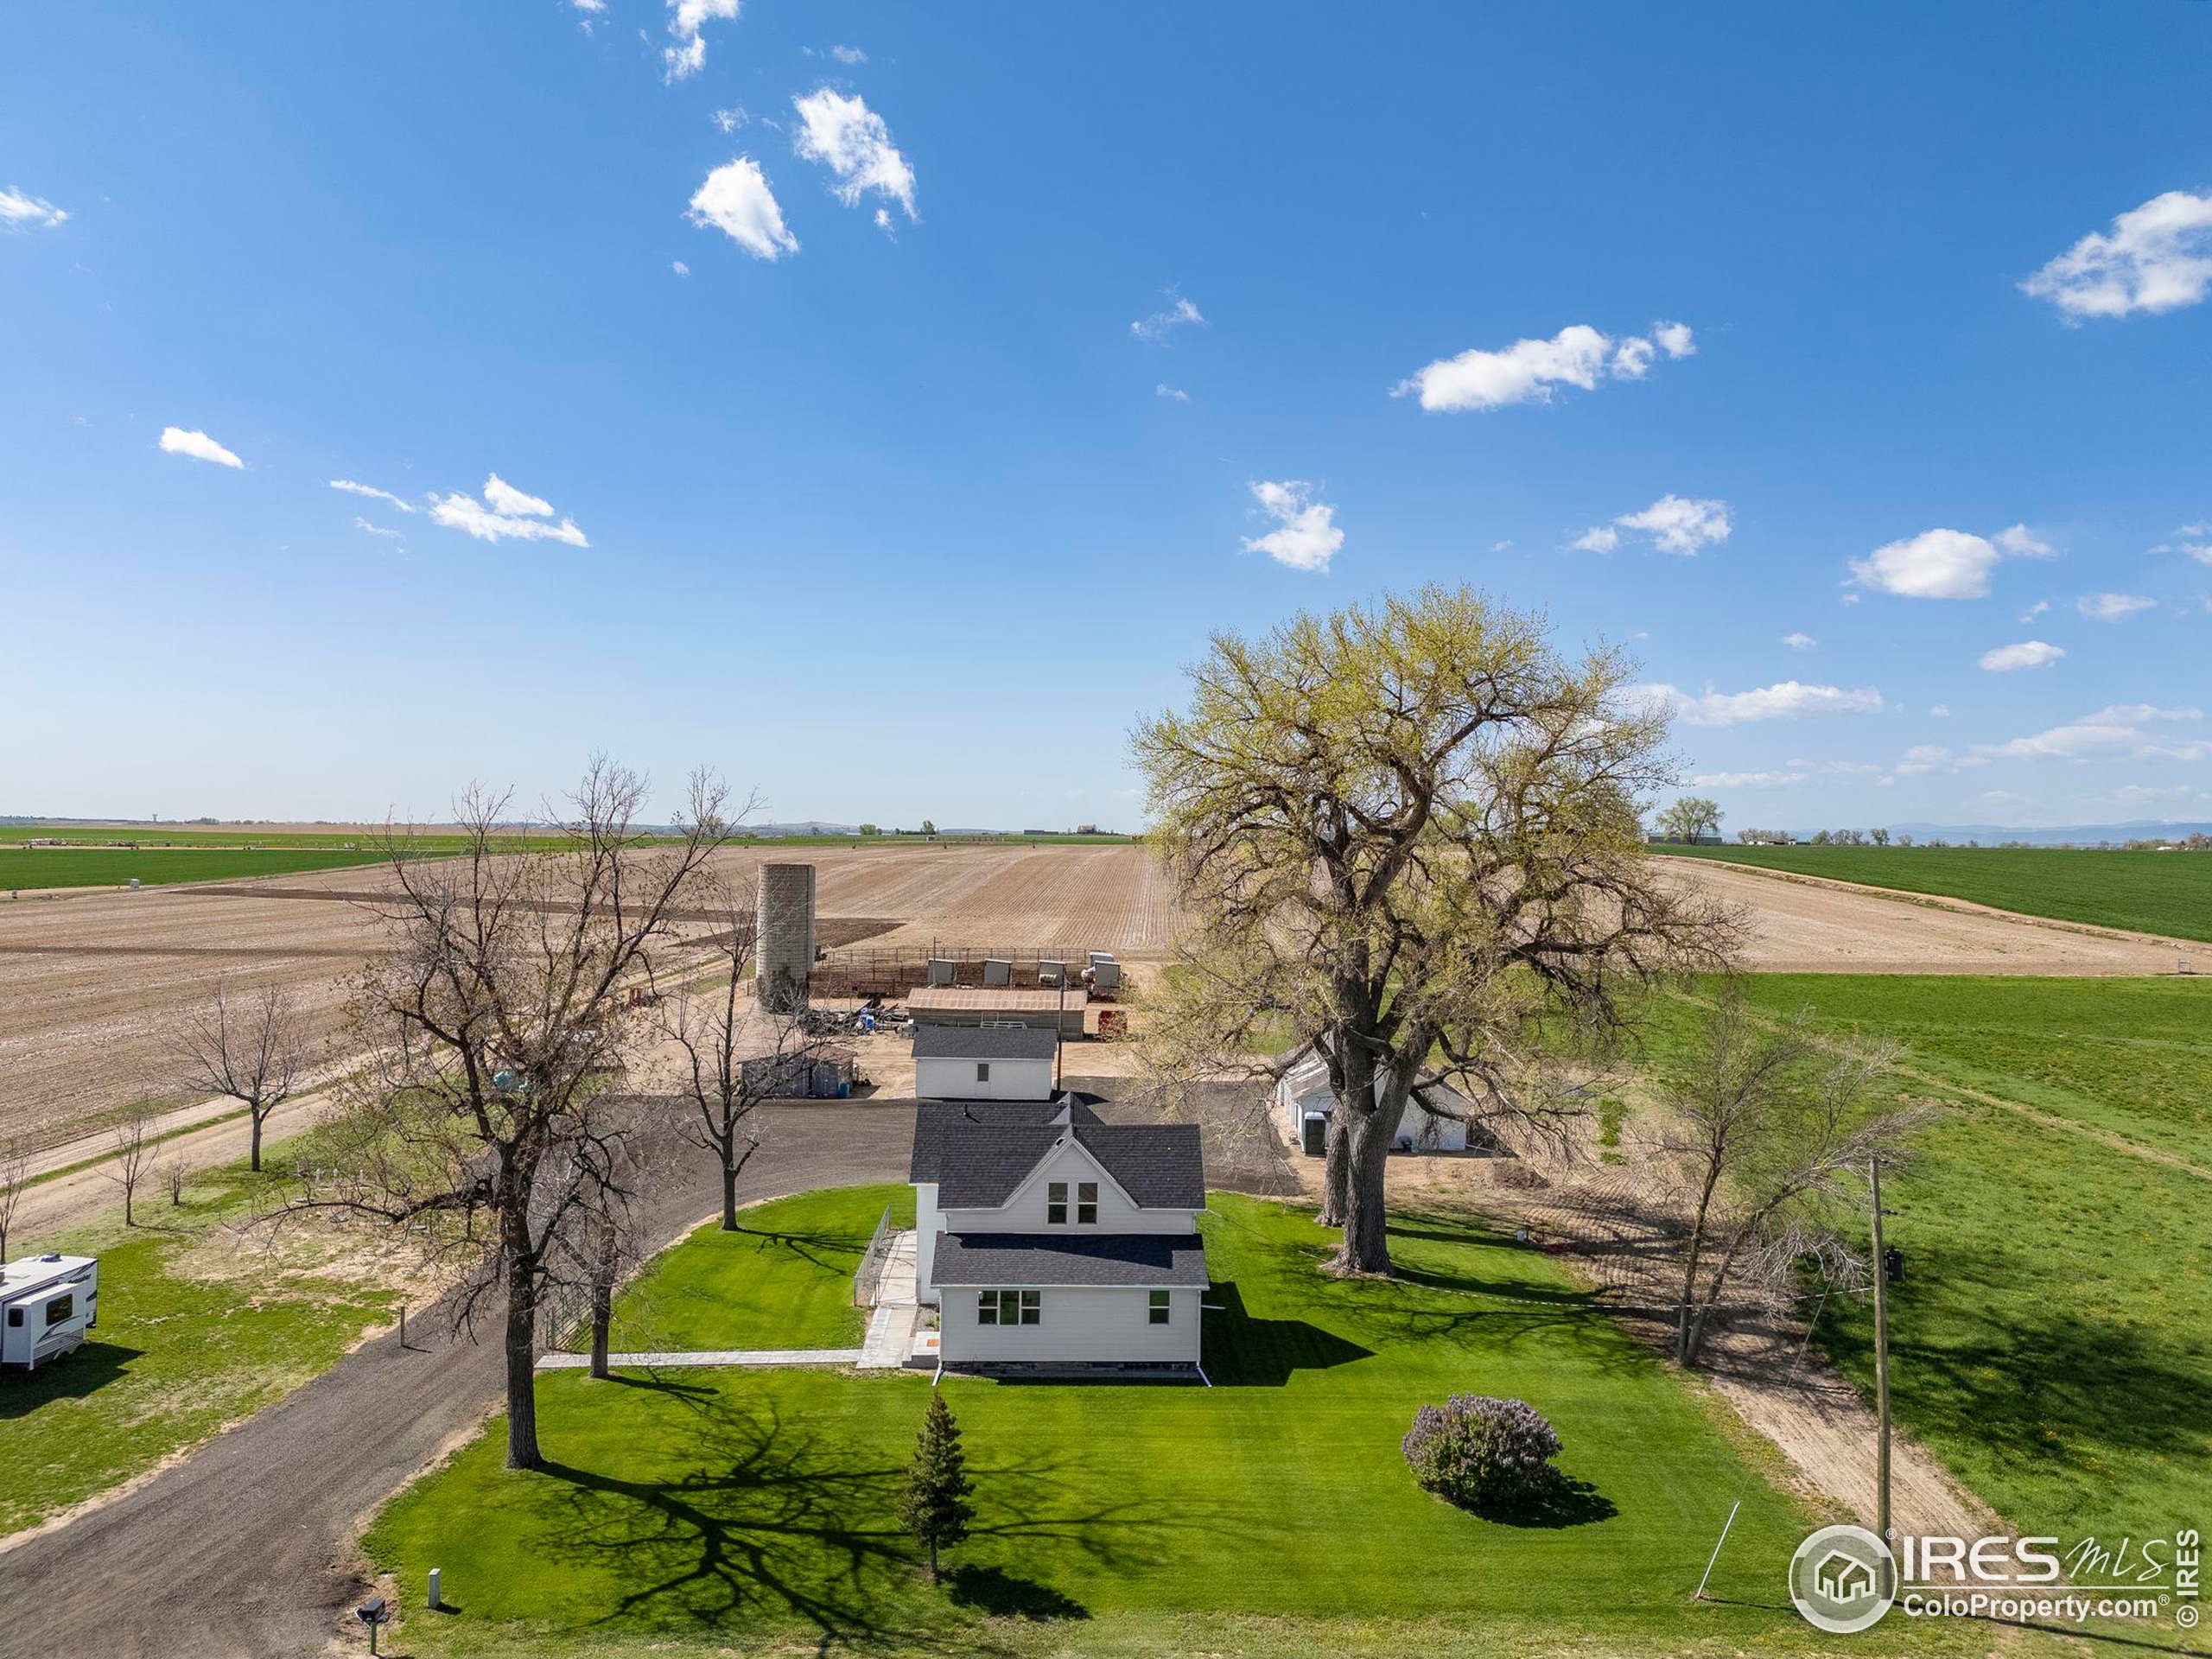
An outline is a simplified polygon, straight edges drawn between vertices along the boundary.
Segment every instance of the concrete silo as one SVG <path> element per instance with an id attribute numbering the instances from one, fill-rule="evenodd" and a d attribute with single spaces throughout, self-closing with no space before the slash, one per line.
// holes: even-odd
<path id="1" fill-rule="evenodd" d="M 756 990 L 763 1007 L 775 1012 L 791 1012 L 804 1005 L 816 952 L 815 906 L 817 869 L 811 863 L 778 862 L 760 866 L 756 904 L 757 930 Z"/>

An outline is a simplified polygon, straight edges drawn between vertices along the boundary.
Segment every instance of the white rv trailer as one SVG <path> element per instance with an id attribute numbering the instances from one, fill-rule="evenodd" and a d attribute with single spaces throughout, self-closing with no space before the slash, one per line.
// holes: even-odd
<path id="1" fill-rule="evenodd" d="M 0 1364 L 31 1369 L 67 1354 L 82 1344 L 98 1316 L 98 1259 L 49 1254 L 5 1264 L 0 1270 Z"/>

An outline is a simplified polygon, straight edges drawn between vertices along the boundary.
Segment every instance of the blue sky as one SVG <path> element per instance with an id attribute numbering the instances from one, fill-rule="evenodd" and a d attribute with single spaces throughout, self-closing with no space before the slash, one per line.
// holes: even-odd
<path id="1" fill-rule="evenodd" d="M 1502 8 L 798 6 L 779 0 L 17 8 L 0 13 L 0 633 L 17 694 L 0 810 L 73 814 L 435 815 L 473 777 L 551 791 L 601 747 L 672 784 L 701 761 L 762 792 L 770 816 L 1014 826 L 1136 820 L 1127 727 L 1171 700 L 1208 635 L 1424 581 L 1470 582 L 1552 615 L 1562 646 L 1621 640 L 1682 712 L 1681 759 L 1738 827 L 1942 820 L 2028 823 L 2212 817 L 2212 104 L 2201 96 L 2212 7 Z"/>

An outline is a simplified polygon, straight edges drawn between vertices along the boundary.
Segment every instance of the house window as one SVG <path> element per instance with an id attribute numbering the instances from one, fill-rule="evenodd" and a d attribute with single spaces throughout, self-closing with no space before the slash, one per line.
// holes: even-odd
<path id="1" fill-rule="evenodd" d="M 989 1082 L 990 1070 L 988 1062 L 978 1062 L 976 1069 L 978 1084 Z"/>
<path id="2" fill-rule="evenodd" d="M 1048 1183 L 1046 1218 L 1048 1224 L 1065 1224 L 1068 1218 L 1068 1185 L 1064 1182 Z"/>
<path id="3" fill-rule="evenodd" d="M 985 1290 L 980 1294 L 977 1322 L 983 1325 L 1039 1325 L 1041 1319 L 1041 1292 L 1035 1290 Z"/>
<path id="4" fill-rule="evenodd" d="M 1098 1218 L 1097 1194 L 1098 1191 L 1096 1183 L 1080 1183 L 1077 1186 L 1077 1224 L 1096 1224 Z"/>
<path id="5" fill-rule="evenodd" d="M 73 1316 L 74 1309 L 74 1294 L 64 1294 L 48 1301 L 45 1309 L 45 1324 L 49 1326 L 66 1320 Z"/>
<path id="6" fill-rule="evenodd" d="M 1156 1289 L 1149 1292 L 1148 1324 L 1155 1325 L 1165 1325 L 1171 1322 L 1171 1294 L 1168 1290 Z"/>

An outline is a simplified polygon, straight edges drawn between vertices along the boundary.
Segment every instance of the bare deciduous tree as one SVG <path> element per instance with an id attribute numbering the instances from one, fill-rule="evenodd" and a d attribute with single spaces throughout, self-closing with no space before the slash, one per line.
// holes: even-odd
<path id="1" fill-rule="evenodd" d="M 124 1109 L 115 1119 L 111 1130 L 111 1156 L 105 1172 L 123 1190 L 125 1226 L 135 1226 L 134 1198 L 156 1148 L 150 1135 L 160 1113 L 150 1103 L 136 1103 Z"/>
<path id="2" fill-rule="evenodd" d="M 296 1093 L 313 1068 L 312 1042 L 304 1014 L 289 988 L 273 984 L 241 995 L 219 982 L 209 1003 L 188 1019 L 180 1040 L 189 1086 L 205 1093 L 237 1101 L 248 1109 L 251 1123 L 250 1167 L 261 1170 L 264 1127 L 270 1114 Z"/>
<path id="3" fill-rule="evenodd" d="M 1895 1058 L 1886 1049 L 1822 1042 L 1802 1020 L 1771 1022 L 1752 1014 L 1732 988 L 1703 1014 L 1697 1039 L 1659 1077 L 1660 1096 L 1669 1116 L 1658 1145 L 1684 1174 L 1687 1230 L 1675 1351 L 1681 1364 L 1697 1363 L 1716 1308 L 1738 1286 L 1785 1288 L 1795 1267 L 1808 1260 L 1836 1268 L 1856 1260 L 1829 1224 L 1829 1216 L 1877 1160 L 1891 1168 L 1927 1115 L 1917 1109 L 1879 1105 Z"/>
<path id="4" fill-rule="evenodd" d="M 22 1195 L 31 1183 L 31 1145 L 26 1138 L 18 1135 L 0 1142 L 0 1266 L 8 1261 L 8 1237 Z"/>
<path id="5" fill-rule="evenodd" d="M 1667 969 L 1722 965 L 1732 938 L 1726 917 L 1660 877 L 1642 842 L 1639 799 L 1670 779 L 1664 715 L 1630 696 L 1631 664 L 1604 648 L 1572 664 L 1552 651 L 1541 617 L 1503 609 L 1472 590 L 1433 588 L 1321 617 L 1301 615 L 1262 641 L 1221 634 L 1192 675 L 1191 706 L 1142 723 L 1133 745 L 1192 922 L 1185 959 L 1168 974 L 1160 1018 L 1195 1022 L 1208 1045 L 1226 1051 L 1258 1039 L 1325 1060 L 1334 1100 L 1322 1220 L 1344 1226 L 1339 1271 L 1387 1272 L 1384 1162 L 1409 1096 L 1434 1083 L 1460 1087 L 1503 1124 L 1541 1127 L 1534 1086 L 1545 1024 L 1603 1030 L 1616 1023 L 1620 988 Z"/>
<path id="6" fill-rule="evenodd" d="M 659 1030 L 682 1051 L 677 1131 L 686 1141 L 716 1157 L 721 1184 L 721 1230 L 739 1230 L 736 1192 L 741 1173 L 765 1141 L 758 1109 L 765 1101 L 787 1090 L 793 1071 L 809 1068 L 820 1044 L 809 1036 L 803 1017 L 757 1007 L 743 989 L 756 946 L 756 919 L 740 889 L 717 880 L 713 891 L 713 969 L 695 992 L 689 987 L 666 1006 Z"/>
<path id="7" fill-rule="evenodd" d="M 361 976 L 356 1004 L 369 1061 L 352 1084 L 345 1138 L 287 1211 L 337 1207 L 414 1229 L 463 1274 L 456 1315 L 472 1321 L 484 1303 L 504 1304 L 509 1467 L 542 1467 L 532 1383 L 543 1297 L 581 1255 L 597 1261 L 597 1219 L 627 1203 L 636 1165 L 626 1154 L 636 1113 L 613 1092 L 644 1013 L 624 993 L 651 976 L 654 953 L 672 942 L 674 919 L 710 855 L 727 838 L 723 788 L 701 773 L 692 779 L 688 809 L 671 836 L 645 836 L 636 824 L 648 788 L 644 778 L 596 757 L 564 810 L 549 809 L 533 842 L 510 833 L 507 796 L 472 788 L 456 810 L 466 848 L 456 858 L 419 858 L 407 836 L 386 837 L 391 898 L 380 903 L 391 944 Z"/>

